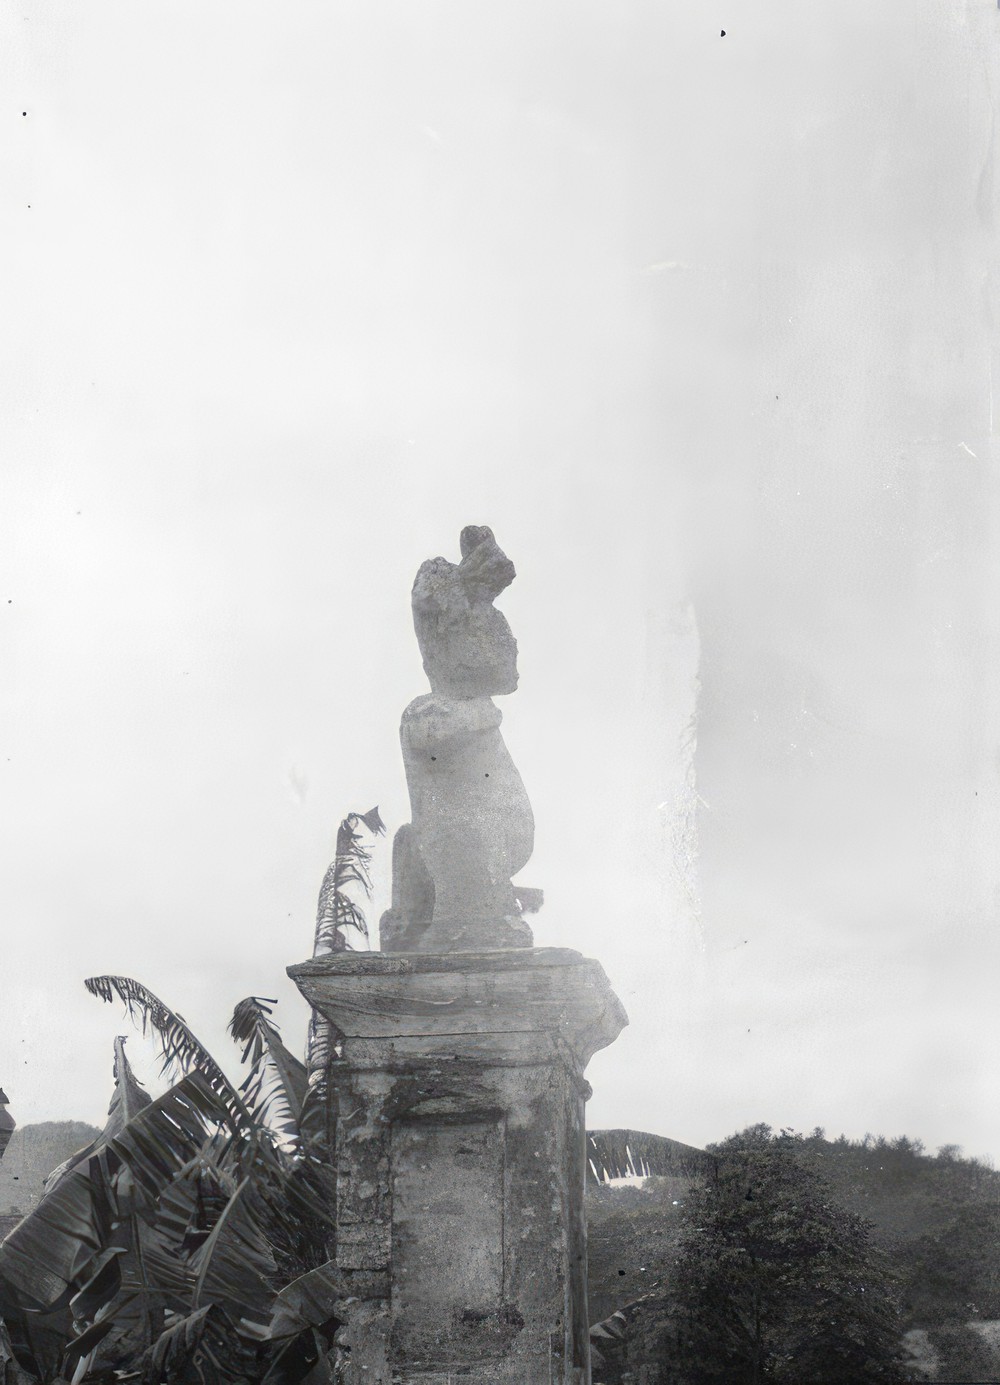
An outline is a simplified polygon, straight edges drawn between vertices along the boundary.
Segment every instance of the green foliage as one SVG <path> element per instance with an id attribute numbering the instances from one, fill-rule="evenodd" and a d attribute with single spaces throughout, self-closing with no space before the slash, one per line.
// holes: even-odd
<path id="1" fill-rule="evenodd" d="M 234 1040 L 243 1046 L 242 1063 L 250 1068 L 241 1089 L 244 1100 L 263 1118 L 277 1112 L 280 1131 L 293 1140 L 297 1139 L 307 1087 L 307 1072 L 304 1064 L 285 1048 L 276 1025 L 270 1019 L 275 1002 L 249 996 L 236 1006 L 229 1028 Z"/>
<path id="2" fill-rule="evenodd" d="M 719 1155 L 718 1175 L 691 1197 L 686 1208 L 688 1227 L 677 1264 L 674 1291 L 679 1374 L 685 1385 L 749 1385 L 766 1380 L 796 1385 L 864 1385 L 902 1380 L 898 1357 L 900 1325 L 888 1264 L 873 1243 L 870 1224 L 834 1203 L 824 1182 L 795 1158 L 794 1141 L 759 1125 L 730 1138 L 712 1151 Z"/>
<path id="3" fill-rule="evenodd" d="M 338 830 L 334 859 L 324 876 L 318 900 L 314 947 L 314 955 L 345 950 L 350 947 L 350 937 L 355 933 L 367 940 L 368 930 L 362 909 L 349 893 L 350 886 L 358 886 L 366 897 L 370 897 L 372 888 L 369 872 L 371 853 L 363 844 L 362 834 L 357 830 L 359 822 L 374 836 L 385 834 L 385 827 L 376 807 L 363 814 L 351 813 L 342 821 Z"/>
<path id="4" fill-rule="evenodd" d="M 84 984 L 91 994 L 109 1003 L 117 996 L 125 1005 L 129 1017 L 140 1022 L 143 1034 L 150 1032 L 160 1045 L 163 1074 L 196 1070 L 202 1074 L 217 1097 L 225 1104 L 229 1118 L 238 1125 L 252 1127 L 252 1117 L 234 1088 L 212 1056 L 196 1037 L 179 1014 L 172 1010 L 142 984 L 129 977 L 104 975 L 87 979 Z"/>
<path id="5" fill-rule="evenodd" d="M 249 996 L 236 1007 L 229 1030 L 242 1051 L 244 1079 L 237 1089 L 180 1015 L 132 977 L 106 975 L 87 979 L 86 989 L 105 1002 L 122 1001 L 130 1017 L 156 1039 L 171 1088 L 153 1101 L 138 1083 L 126 1059 L 124 1037 L 115 1041 L 114 1090 L 104 1131 L 54 1171 L 36 1204 L 0 1245 L 0 1385 L 25 1385 L 29 1381 L 98 1385 L 122 1378 L 144 1385 L 272 1385 L 332 1385 L 331 1349 L 344 1290 L 330 1257 L 335 1199 L 328 1069 L 339 1036 L 314 1014 L 306 1064 L 288 1051 L 272 1018 L 274 1001 Z M 376 809 L 344 818 L 320 895 L 314 941 L 315 953 L 344 950 L 352 934 L 368 938 L 364 915 L 350 888 L 370 894 L 369 862 L 359 826 L 378 836 L 386 830 Z"/>
<path id="6" fill-rule="evenodd" d="M 591 1186 L 587 1198 L 589 1304 L 592 1324 L 610 1317 L 616 1310 L 646 1295 L 653 1285 L 671 1275 L 683 1230 L 683 1204 L 695 1181 L 688 1175 L 650 1177 L 641 1186 Z"/>
<path id="7" fill-rule="evenodd" d="M 826 1185 L 828 1202 L 868 1223 L 867 1236 L 891 1267 L 901 1311 L 899 1334 L 924 1343 L 942 1380 L 1000 1380 L 1000 1350 L 990 1344 L 990 1323 L 1000 1318 L 1000 1174 L 949 1145 L 930 1155 L 917 1139 L 868 1135 L 863 1140 L 829 1139 L 819 1127 L 806 1137 L 786 1130 L 776 1137 L 760 1126 L 755 1133 Z M 694 1189 L 710 1175 L 691 1168 L 686 1179 L 676 1166 L 672 1178 L 650 1178 L 639 1186 L 589 1186 L 588 1193 L 591 1323 L 607 1322 L 621 1309 L 624 1334 L 600 1338 L 594 1343 L 603 1362 L 594 1377 L 611 1385 L 627 1370 L 645 1369 L 653 1383 L 675 1378 L 679 1322 L 676 1288 L 685 1208 L 696 1196 Z M 730 1141 L 705 1152 L 706 1159 L 723 1159 Z M 645 1147 L 635 1132 L 625 1132 L 629 1151 Z M 609 1142 L 598 1132 L 597 1147 L 621 1147 L 616 1131 Z"/>
<path id="8" fill-rule="evenodd" d="M 891 1260 L 899 1279 L 904 1328 L 922 1328 L 1000 1318 L 1000 1269 L 995 1251 L 1000 1235 L 1000 1173 L 974 1159 L 962 1158 L 957 1146 L 945 1146 L 934 1156 L 925 1153 L 920 1142 L 903 1136 L 890 1140 L 869 1135 L 862 1141 L 791 1136 L 798 1161 L 826 1178 L 839 1202 L 875 1223 L 877 1240 Z"/>
<path id="9" fill-rule="evenodd" d="M 806 1141 L 787 1132 L 777 1136 L 760 1125 L 709 1149 L 699 1172 L 649 1179 L 642 1187 L 592 1188 L 588 1198 L 591 1297 L 598 1365 L 594 1378 L 611 1385 L 630 1372 L 658 1385 L 734 1385 L 766 1380 L 793 1385 L 862 1385 L 902 1380 L 898 1361 L 901 1327 L 892 1272 L 868 1222 L 843 1205 L 802 1154 Z M 831 1149 L 818 1130 L 810 1138 L 816 1148 Z"/>
<path id="10" fill-rule="evenodd" d="M 18 1366 L 44 1382 L 68 1377 L 96 1385 L 124 1371 L 148 1385 L 166 1381 L 271 1382 L 293 1385 L 314 1370 L 331 1346 L 340 1286 L 324 1262 L 332 1194 L 328 1170 L 293 1123 L 305 1082 L 304 1069 L 284 1048 L 267 1006 L 254 997 L 240 1004 L 231 1025 L 250 1070 L 239 1094 L 179 1017 L 130 978 L 103 978 L 90 989 L 106 998 L 118 994 L 160 1039 L 165 1060 L 187 1071 L 163 1096 L 151 1101 L 132 1075 L 121 1038 L 115 1044 L 115 1088 L 104 1133 L 53 1173 L 38 1205 L 0 1245 L 0 1310 Z M 291 1323 L 287 1310 L 272 1324 L 283 1286 L 318 1268 L 326 1268 L 321 1320 L 301 1311 Z M 280 1131 L 268 1122 L 278 1095 L 282 1098 Z"/>

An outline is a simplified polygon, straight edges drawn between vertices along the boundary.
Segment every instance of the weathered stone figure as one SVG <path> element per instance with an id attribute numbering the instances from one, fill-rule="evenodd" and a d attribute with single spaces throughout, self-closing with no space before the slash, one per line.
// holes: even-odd
<path id="1" fill-rule="evenodd" d="M 492 602 L 514 579 L 515 569 L 486 526 L 467 526 L 460 535 L 461 563 L 455 564 L 441 557 L 423 562 L 413 583 L 412 602 L 415 631 L 432 692 L 413 701 L 403 713 L 400 735 L 412 811 L 412 826 L 400 830 L 395 844 L 393 907 L 382 919 L 382 945 L 385 950 L 449 951 L 532 946 L 532 933 L 522 918 L 511 878 L 528 862 L 533 846 L 534 822 L 526 792 L 499 730 L 502 717 L 491 698 L 517 690 L 517 645 L 506 619 Z M 522 891 L 524 907 L 537 907 L 537 891 Z"/>
<path id="2" fill-rule="evenodd" d="M 334 952 L 288 969 L 305 996 L 338 1037 L 328 1071 L 335 1139 L 336 1207 L 335 1267 L 344 1293 L 337 1306 L 347 1385 L 590 1385 L 584 1198 L 586 1066 L 593 1053 L 611 1043 L 628 1020 L 600 965 L 567 948 L 536 948 L 519 911 L 537 909 L 542 896 L 510 881 L 530 858 L 534 828 L 531 807 L 500 733 L 501 716 L 491 699 L 517 688 L 516 643 L 494 600 L 513 580 L 515 570 L 488 528 L 467 527 L 461 535 L 461 562 L 436 558 L 421 565 L 412 592 L 414 624 L 432 692 L 416 699 L 402 715 L 401 736 L 413 821 L 397 833 L 393 856 L 393 906 L 381 919 L 381 952 Z"/>

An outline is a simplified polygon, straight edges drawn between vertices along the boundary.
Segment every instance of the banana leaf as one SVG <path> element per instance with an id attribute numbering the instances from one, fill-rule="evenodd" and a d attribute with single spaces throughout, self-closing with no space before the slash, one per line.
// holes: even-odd
<path id="1" fill-rule="evenodd" d="M 269 1323 L 275 1291 L 275 1260 L 252 1208 L 253 1192 L 249 1178 L 245 1178 L 234 1191 L 225 1209 L 206 1240 L 192 1258 L 191 1267 L 196 1276 L 191 1305 L 197 1309 L 209 1302 L 219 1303 L 226 1308 L 239 1325 L 246 1322 L 262 1328 Z"/>
<path id="2" fill-rule="evenodd" d="M 142 1372 L 142 1385 L 210 1385 L 247 1385 L 256 1374 L 257 1351 L 242 1340 L 229 1314 L 217 1304 L 210 1304 L 191 1313 L 168 1327 L 161 1335 L 148 1354 Z"/>
<path id="3" fill-rule="evenodd" d="M 127 1167 L 134 1181 L 137 1198 L 147 1209 L 154 1207 L 161 1193 L 200 1152 L 219 1128 L 230 1121 L 230 1110 L 201 1071 L 193 1071 L 137 1113 L 111 1142 L 111 1150 L 119 1161 Z M 227 1133 L 231 1136 L 235 1134 L 231 1127 Z"/>
<path id="4" fill-rule="evenodd" d="M 337 1328 L 345 1322 L 342 1311 L 348 1296 L 348 1291 L 340 1272 L 330 1261 L 300 1276 L 284 1287 L 275 1298 L 269 1333 L 275 1349 L 262 1385 L 300 1385 L 308 1380 L 308 1385 L 332 1385 L 334 1374 L 327 1362 Z"/>
<path id="5" fill-rule="evenodd" d="M 307 1088 L 306 1067 L 283 1045 L 277 1025 L 270 1019 L 273 1003 L 259 997 L 248 997 L 236 1006 L 229 1027 L 233 1040 L 243 1045 L 242 1063 L 250 1065 L 249 1073 L 240 1088 L 244 1101 L 263 1123 L 272 1110 L 276 1111 L 281 1133 L 297 1143 L 303 1103 Z"/>
<path id="6" fill-rule="evenodd" d="M 35 1385 L 36 1377 L 27 1373 L 21 1366 L 15 1354 L 8 1330 L 4 1321 L 0 1318 L 0 1385 Z"/>
<path id="7" fill-rule="evenodd" d="M 67 1305 L 79 1286 L 79 1279 L 108 1244 L 118 1209 L 99 1154 L 95 1154 L 65 1173 L 0 1245 L 0 1279 L 25 1307 L 50 1312 Z"/>
<path id="8" fill-rule="evenodd" d="M 104 1130 L 96 1140 L 75 1154 L 48 1177 L 39 1203 L 8 1235 L 0 1246 L 0 1280 L 12 1289 L 19 1301 L 35 1310 L 52 1311 L 66 1305 L 92 1272 L 88 1267 L 109 1245 L 112 1229 L 121 1217 L 114 1181 L 115 1162 L 107 1158 L 109 1144 L 124 1131 L 126 1123 L 150 1101 L 135 1078 L 124 1052 L 125 1038 L 115 1039 L 113 1072 L 115 1085 Z M 104 1283 L 110 1284 L 115 1272 L 110 1271 Z"/>
<path id="9" fill-rule="evenodd" d="M 310 1327 L 322 1328 L 335 1319 L 350 1293 L 339 1269 L 330 1261 L 294 1279 L 275 1296 L 270 1325 L 270 1335 L 273 1341 L 288 1338 Z"/>
<path id="10" fill-rule="evenodd" d="M 97 1139 L 77 1152 L 47 1175 L 44 1185 L 46 1191 L 51 1191 L 62 1176 L 85 1161 L 97 1151 L 105 1147 L 123 1130 L 125 1126 L 142 1108 L 150 1103 L 150 1097 L 136 1078 L 125 1054 L 126 1036 L 118 1036 L 114 1043 L 113 1079 L 115 1084 L 104 1129 Z"/>
<path id="11" fill-rule="evenodd" d="M 253 1118 L 234 1087 L 207 1049 L 202 1045 L 182 1017 L 140 983 L 129 977 L 112 975 L 104 975 L 87 979 L 84 984 L 93 995 L 109 1003 L 117 996 L 123 1002 L 130 1017 L 138 1020 L 144 1034 L 151 1030 L 159 1043 L 164 1073 L 199 1073 L 226 1109 L 229 1122 L 239 1129 L 251 1129 L 254 1124 Z"/>

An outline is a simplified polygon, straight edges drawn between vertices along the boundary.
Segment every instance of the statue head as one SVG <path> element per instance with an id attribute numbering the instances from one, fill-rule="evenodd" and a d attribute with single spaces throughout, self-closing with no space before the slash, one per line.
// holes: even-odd
<path id="1" fill-rule="evenodd" d="M 455 564 L 441 557 L 424 562 L 417 573 L 412 592 L 414 626 L 426 673 L 434 692 L 459 699 L 511 693 L 517 689 L 517 645 L 506 619 L 492 602 L 514 579 L 515 567 L 498 546 L 490 529 L 485 526 L 466 526 L 460 536 L 461 563 Z"/>

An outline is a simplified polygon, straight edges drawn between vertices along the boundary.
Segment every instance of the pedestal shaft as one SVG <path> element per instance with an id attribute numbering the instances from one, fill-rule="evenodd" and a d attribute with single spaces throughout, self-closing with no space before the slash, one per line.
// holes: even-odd
<path id="1" fill-rule="evenodd" d="M 419 1382 L 436 1385 L 458 1376 L 465 1385 L 584 1385 L 589 1379 L 586 1291 L 584 1068 L 594 1050 L 613 1041 L 627 1020 L 599 965 L 567 950 L 541 949 L 529 951 L 433 955 L 341 954 L 289 969 L 305 995 L 345 1036 L 330 1076 L 337 1090 L 337 1262 L 355 1298 L 344 1342 L 351 1347 L 349 1382 Z"/>

